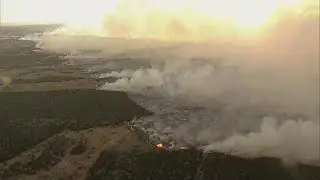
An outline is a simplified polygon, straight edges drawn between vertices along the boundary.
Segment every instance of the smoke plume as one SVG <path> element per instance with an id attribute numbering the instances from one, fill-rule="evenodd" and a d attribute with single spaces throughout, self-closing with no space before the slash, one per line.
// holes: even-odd
<path id="1" fill-rule="evenodd" d="M 244 30 L 232 24 L 199 14 L 194 11 L 165 11 L 151 6 L 143 1 L 127 4 L 124 0 L 115 13 L 104 16 L 101 29 L 97 31 L 86 29 L 73 29 L 67 26 L 45 34 L 38 40 L 38 47 L 44 50 L 68 54 L 67 59 L 74 64 L 82 65 L 101 74 L 99 78 L 114 77 L 118 79 L 113 82 L 106 82 L 100 89 L 126 91 L 130 93 L 143 95 L 147 98 L 137 102 L 155 112 L 155 116 L 140 122 L 141 127 L 147 123 L 151 127 L 151 131 L 160 135 L 165 135 L 177 141 L 181 140 L 190 144 L 199 146 L 206 151 L 220 151 L 245 156 L 267 156 L 278 157 L 288 161 L 296 161 L 306 163 L 319 162 L 319 17 L 317 5 L 306 4 L 299 9 L 288 9 L 277 15 L 277 20 L 258 30 Z M 205 109 L 200 113 L 193 109 L 198 107 Z M 189 110 L 179 109 L 182 103 Z"/>

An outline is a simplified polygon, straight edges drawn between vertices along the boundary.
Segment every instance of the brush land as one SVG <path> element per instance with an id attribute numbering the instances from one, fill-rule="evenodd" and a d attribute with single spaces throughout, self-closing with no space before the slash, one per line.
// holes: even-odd
<path id="1" fill-rule="evenodd" d="M 152 112 L 145 110 L 130 99 L 124 92 L 106 91 L 95 90 L 97 82 L 87 77 L 80 68 L 64 65 L 60 55 L 46 52 L 35 51 L 34 42 L 28 41 L 21 41 L 16 38 L 1 38 L 0 43 L 0 77 L 8 76 L 12 78 L 13 82 L 11 86 L 4 88 L 0 91 L 0 180 L 38 180 L 42 179 L 59 180 L 130 180 L 262 180 L 320 180 L 320 168 L 303 165 L 284 165 L 279 159 L 262 157 L 249 159 L 218 153 L 203 154 L 200 150 L 192 149 L 177 151 L 168 151 L 160 149 L 149 143 L 145 135 L 137 129 L 131 129 L 128 123 L 131 119 L 147 116 L 152 116 Z M 13 26 L 11 27 L 1 27 L 1 35 L 11 36 L 39 32 L 52 27 L 42 26 Z"/>

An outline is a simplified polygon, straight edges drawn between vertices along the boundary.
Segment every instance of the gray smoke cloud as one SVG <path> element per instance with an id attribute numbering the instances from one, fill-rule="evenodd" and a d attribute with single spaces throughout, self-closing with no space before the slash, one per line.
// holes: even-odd
<path id="1" fill-rule="evenodd" d="M 149 64 L 149 66 L 133 69 L 115 70 L 101 74 L 99 78 L 112 77 L 120 78 L 114 82 L 107 83 L 99 89 L 112 90 L 121 90 L 136 94 L 143 94 L 147 96 L 161 97 L 160 100 L 140 101 L 141 105 L 153 110 L 161 115 L 160 101 L 179 103 L 192 107 L 203 107 L 208 111 L 204 117 L 190 113 L 186 115 L 184 122 L 180 122 L 173 125 L 169 117 L 164 120 L 156 116 L 144 120 L 150 121 L 154 131 L 160 134 L 170 134 L 171 138 L 177 140 L 181 139 L 190 144 L 196 145 L 206 151 L 220 151 L 243 156 L 269 156 L 281 158 L 288 162 L 297 162 L 310 163 L 319 162 L 319 34 L 319 16 L 314 14 L 310 17 L 306 10 L 303 16 L 288 16 L 280 20 L 257 38 L 253 38 L 234 36 L 230 33 L 205 41 L 201 41 L 196 37 L 196 41 L 165 41 L 161 38 L 150 39 L 151 29 L 144 29 L 147 33 L 139 34 L 138 39 L 131 39 L 125 36 L 118 38 L 98 37 L 84 31 L 73 34 L 66 29 L 60 29 L 53 32 L 44 34 L 39 38 L 37 47 L 50 51 L 68 54 L 67 58 L 75 64 L 83 64 L 104 62 L 94 68 L 107 69 L 111 67 L 107 62 L 111 59 L 119 59 L 123 59 L 128 58 L 136 62 Z M 128 26 L 138 29 L 145 27 L 139 24 L 132 24 L 128 22 Z M 115 14 L 105 18 L 114 19 L 122 19 Z M 168 110 L 172 104 L 164 103 Z M 185 24 L 192 20 L 182 19 Z M 85 51 L 95 51 L 95 53 L 82 53 Z M 112 28 L 111 25 L 106 25 L 105 29 Z M 160 22 L 157 27 L 163 27 Z"/>

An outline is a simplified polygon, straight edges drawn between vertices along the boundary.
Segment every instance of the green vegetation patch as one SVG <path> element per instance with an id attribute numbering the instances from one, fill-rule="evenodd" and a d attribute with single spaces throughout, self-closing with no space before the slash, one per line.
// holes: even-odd
<path id="1" fill-rule="evenodd" d="M 34 174 L 38 171 L 44 169 L 48 169 L 53 166 L 60 162 L 62 158 L 66 155 L 66 151 L 68 144 L 68 139 L 62 136 L 57 136 L 49 141 L 47 145 L 41 153 L 40 156 L 31 158 L 31 160 L 27 162 L 17 162 L 10 166 L 10 170 L 20 173 L 27 174 Z"/>
<path id="2" fill-rule="evenodd" d="M 34 145 L 50 137 L 67 129 L 74 130 L 82 130 L 90 128 L 112 125 L 117 125 L 125 121 L 129 121 L 136 117 L 151 115 L 151 113 L 139 106 L 134 102 L 123 92 L 113 92 L 90 90 L 63 90 L 59 91 L 31 92 L 0 92 L 0 162 L 7 160 L 28 149 Z"/>
<path id="3" fill-rule="evenodd" d="M 163 151 L 155 150 L 148 152 L 132 152 L 124 153 L 113 151 L 106 151 L 102 152 L 100 156 L 97 160 L 93 166 L 89 171 L 87 180 L 98 180 L 102 179 L 107 180 L 112 180 L 116 179 L 121 180 L 168 180 L 193 180 L 197 172 L 197 169 L 201 162 L 202 157 L 202 153 L 194 149 L 190 150 L 183 150 L 174 152 L 172 151 Z"/>
<path id="4" fill-rule="evenodd" d="M 282 163 L 280 159 L 264 157 L 252 158 L 244 158 L 228 155 L 221 153 L 211 153 L 206 156 L 201 166 L 201 180 L 308 180 L 314 180 L 320 177 L 320 167 L 314 168 L 303 165 L 295 165 L 289 166 Z M 300 170 L 300 168 L 304 169 L 307 173 Z M 315 169 L 317 169 L 317 175 Z M 314 174 L 310 174 L 311 171 Z"/>

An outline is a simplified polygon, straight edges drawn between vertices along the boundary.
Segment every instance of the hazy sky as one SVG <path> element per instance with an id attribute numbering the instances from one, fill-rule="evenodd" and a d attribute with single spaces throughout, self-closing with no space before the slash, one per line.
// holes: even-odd
<path id="1" fill-rule="evenodd" d="M 212 15 L 213 11 L 216 17 L 217 15 L 230 16 L 237 21 L 242 22 L 249 22 L 262 21 L 280 4 L 285 4 L 287 3 L 292 4 L 303 0 L 0 0 L 1 4 L 1 16 L 2 22 L 11 23 L 40 23 L 63 22 L 71 23 L 82 21 L 93 21 L 99 17 L 104 13 L 113 11 L 117 3 L 122 2 L 127 5 L 133 5 L 143 9 L 149 9 L 140 3 L 143 2 L 149 2 L 153 4 L 157 4 L 163 10 L 167 10 L 176 6 L 180 8 L 186 6 L 187 2 L 191 2 L 190 7 L 196 9 L 200 12 Z M 319 0 L 306 0 L 305 1 L 316 2 Z"/>
<path id="2" fill-rule="evenodd" d="M 59 17 L 54 17 L 56 18 L 50 17 L 52 18 L 48 17 L 49 14 L 53 14 L 55 10 L 54 8 L 50 8 L 50 3 L 51 3 L 55 2 L 52 0 L 2 0 L 1 8 L 2 22 L 27 23 L 39 21 L 39 22 L 44 21 L 55 21 L 59 20 Z M 57 3 L 60 0 L 56 0 Z"/>
<path id="3" fill-rule="evenodd" d="M 64 22 L 69 20 L 67 19 L 73 19 L 80 16 L 84 14 L 86 10 L 94 9 L 96 12 L 102 11 L 107 11 L 108 7 L 104 6 L 101 6 L 101 3 L 95 3 L 95 1 L 99 2 L 100 0 L 47 0 L 1 0 L 1 8 L 2 22 L 11 23 L 37 23 Z M 114 1 L 107 0 L 108 6 L 112 5 Z"/>

